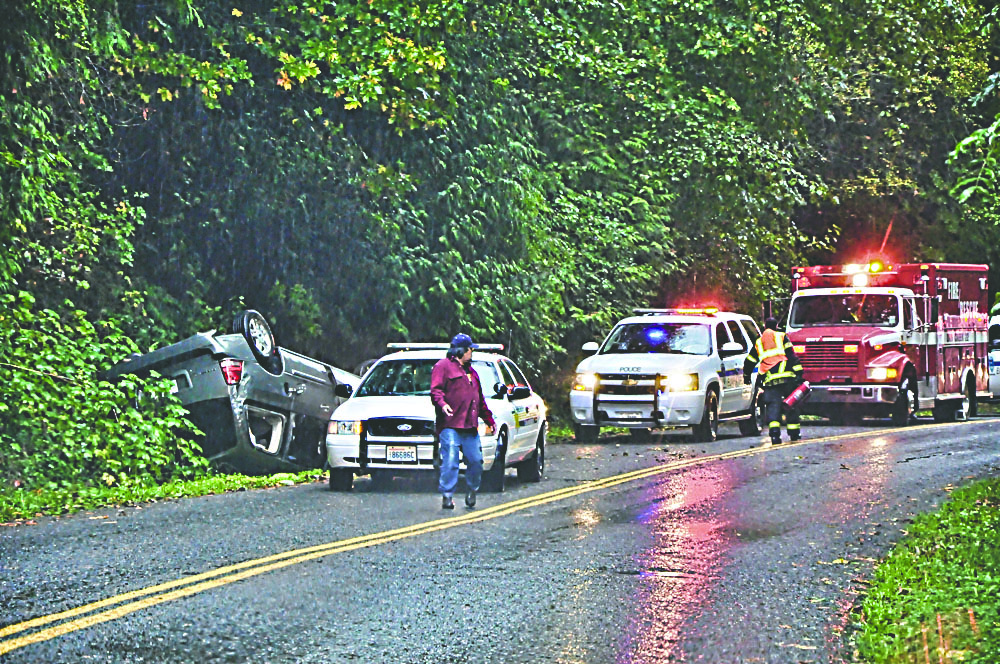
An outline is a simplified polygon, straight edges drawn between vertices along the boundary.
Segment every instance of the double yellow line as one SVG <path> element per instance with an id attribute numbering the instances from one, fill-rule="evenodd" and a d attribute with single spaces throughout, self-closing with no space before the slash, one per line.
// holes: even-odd
<path id="1" fill-rule="evenodd" d="M 887 429 L 806 440 L 769 448 L 752 448 L 686 459 L 587 482 L 451 517 L 280 553 L 219 568 L 191 576 L 135 590 L 71 609 L 0 628 L 0 655 L 36 643 L 45 641 L 122 617 L 135 612 L 280 569 L 330 555 L 379 545 L 416 536 L 507 516 L 526 509 L 609 488 L 685 468 L 714 461 L 748 456 L 769 451 L 854 437 L 896 433 L 899 429 Z M 12 638 L 6 638 L 53 623 L 59 624 Z"/>

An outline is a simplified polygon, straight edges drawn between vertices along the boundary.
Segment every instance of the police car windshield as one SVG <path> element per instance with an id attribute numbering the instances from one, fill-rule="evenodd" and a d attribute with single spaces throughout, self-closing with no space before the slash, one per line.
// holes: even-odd
<path id="1" fill-rule="evenodd" d="M 668 353 L 675 354 L 708 355 L 712 352 L 710 329 L 708 325 L 695 323 L 631 323 L 620 325 L 614 329 L 600 351 L 601 354 L 646 353 Z"/>
<path id="2" fill-rule="evenodd" d="M 848 326 L 853 325 L 895 327 L 900 319 L 900 308 L 898 296 L 886 294 L 854 294 L 833 293 L 798 297 L 793 302 L 789 317 L 789 327 L 798 328 L 809 326 Z"/>
<path id="3" fill-rule="evenodd" d="M 401 359 L 381 361 L 368 372 L 357 390 L 357 396 L 398 396 L 402 395 L 415 396 L 429 396 L 431 375 L 432 370 L 438 359 L 429 358 L 427 359 Z M 494 383 L 496 373 L 489 362 L 473 361 L 472 366 L 479 376 L 481 385 L 487 386 L 488 391 Z"/>

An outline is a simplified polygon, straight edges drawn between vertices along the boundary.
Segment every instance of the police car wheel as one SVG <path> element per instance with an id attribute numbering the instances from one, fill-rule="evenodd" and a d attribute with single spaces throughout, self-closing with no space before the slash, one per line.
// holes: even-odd
<path id="1" fill-rule="evenodd" d="M 577 442 L 586 443 L 593 443 L 597 441 L 600 429 L 598 426 L 588 425 L 574 424 L 574 438 Z"/>
<path id="2" fill-rule="evenodd" d="M 706 397 L 704 413 L 701 422 L 693 427 L 693 434 L 697 442 L 712 442 L 717 440 L 718 428 L 718 397 L 714 391 L 710 391 Z"/>
<path id="3" fill-rule="evenodd" d="M 329 482 L 329 487 L 331 491 L 350 491 L 353 486 L 353 480 L 354 474 L 352 469 L 334 468 L 330 469 Z"/>
<path id="4" fill-rule="evenodd" d="M 533 454 L 516 466 L 518 480 L 521 482 L 539 482 L 542 478 L 544 471 L 545 450 L 547 434 L 547 424 L 543 423 L 536 442 L 535 450 Z"/>
<path id="5" fill-rule="evenodd" d="M 755 393 L 751 401 L 751 417 L 738 421 L 739 430 L 742 436 L 755 436 L 760 435 L 762 428 L 763 415 L 762 411 L 763 407 L 761 401 L 759 393 Z"/>
<path id="6" fill-rule="evenodd" d="M 501 493 L 505 491 L 506 471 L 506 431 L 500 433 L 498 441 L 498 451 L 493 465 L 489 471 L 484 472 L 482 476 L 481 487 L 484 491 L 497 493 Z"/>

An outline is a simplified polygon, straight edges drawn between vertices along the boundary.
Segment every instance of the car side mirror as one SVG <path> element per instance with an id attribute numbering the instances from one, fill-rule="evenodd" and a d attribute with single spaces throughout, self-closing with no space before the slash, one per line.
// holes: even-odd
<path id="1" fill-rule="evenodd" d="M 507 387 L 504 383 L 498 382 L 493 386 L 494 394 L 495 398 L 501 398 L 507 395 L 508 392 Z"/>
<path id="2" fill-rule="evenodd" d="M 581 349 L 585 352 L 589 354 L 593 354 L 597 352 L 599 348 L 599 343 L 592 341 L 583 344 Z"/>
<path id="3" fill-rule="evenodd" d="M 511 400 L 518 400 L 527 398 L 531 396 L 531 391 L 529 387 L 523 386 L 516 386 L 510 390 L 509 396 Z"/>
<path id="4" fill-rule="evenodd" d="M 337 397 L 348 398 L 354 393 L 353 386 L 347 383 L 338 383 L 334 388 L 334 393 Z"/>
<path id="5" fill-rule="evenodd" d="M 720 350 L 720 356 L 726 357 L 739 354 L 745 352 L 744 348 L 741 344 L 731 341 L 723 344 Z"/>

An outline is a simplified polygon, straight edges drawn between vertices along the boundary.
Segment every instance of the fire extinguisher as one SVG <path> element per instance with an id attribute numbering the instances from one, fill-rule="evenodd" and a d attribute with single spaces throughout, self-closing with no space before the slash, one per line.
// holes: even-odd
<path id="1" fill-rule="evenodd" d="M 784 399 L 782 403 L 786 409 L 790 409 L 796 406 L 801 401 L 807 397 L 811 390 L 810 385 L 808 381 L 804 381 Z"/>

